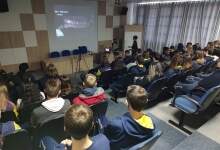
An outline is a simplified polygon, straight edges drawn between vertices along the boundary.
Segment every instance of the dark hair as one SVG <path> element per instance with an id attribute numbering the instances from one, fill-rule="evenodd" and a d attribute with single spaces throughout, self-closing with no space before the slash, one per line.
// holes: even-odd
<path id="1" fill-rule="evenodd" d="M 182 64 L 182 56 L 178 53 L 174 55 L 171 60 L 170 67 L 170 68 L 174 68 L 181 64 Z"/>
<path id="2" fill-rule="evenodd" d="M 55 66 L 53 64 L 49 64 L 46 69 L 46 75 L 50 78 L 58 78 L 59 75 L 57 70 Z"/>
<path id="3" fill-rule="evenodd" d="M 125 53 L 130 53 L 130 50 L 125 50 Z"/>
<path id="4" fill-rule="evenodd" d="M 126 95 L 128 103 L 132 108 L 133 109 L 136 111 L 140 112 L 141 111 L 145 108 L 148 101 L 148 94 L 146 90 L 142 87 L 138 85 L 132 85 L 128 87 L 127 91 L 127 95 Z"/>
<path id="5" fill-rule="evenodd" d="M 61 89 L 61 83 L 60 79 L 49 79 L 46 81 L 45 88 L 45 92 L 46 96 L 49 96 L 51 98 L 58 96 L 59 93 Z"/>
<path id="6" fill-rule="evenodd" d="M 19 65 L 19 71 L 23 73 L 27 71 L 28 68 L 29 70 L 29 67 L 27 63 L 23 63 Z"/>
<path id="7" fill-rule="evenodd" d="M 187 46 L 192 45 L 192 42 L 188 42 L 187 45 Z"/>
<path id="8" fill-rule="evenodd" d="M 149 52 L 148 51 L 144 51 L 142 55 L 144 59 L 148 59 L 150 56 L 149 57 Z"/>
<path id="9" fill-rule="evenodd" d="M 138 38 L 137 34 L 136 36 L 135 34 L 133 37 L 134 40 L 137 40 Z"/>
<path id="10" fill-rule="evenodd" d="M 88 135 L 89 132 L 93 125 L 93 114 L 92 110 L 88 107 L 83 105 L 72 105 L 72 107 L 68 109 L 68 110 L 65 115 L 64 119 L 64 123 L 66 131 L 69 132 L 72 137 L 77 140 L 80 140 Z"/>
<path id="11" fill-rule="evenodd" d="M 136 59 L 136 60 L 139 65 L 143 65 L 144 63 L 144 59 L 142 55 L 138 55 Z"/>

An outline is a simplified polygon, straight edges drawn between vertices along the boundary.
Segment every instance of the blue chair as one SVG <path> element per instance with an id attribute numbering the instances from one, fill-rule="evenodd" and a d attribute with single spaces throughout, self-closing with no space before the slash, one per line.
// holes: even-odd
<path id="1" fill-rule="evenodd" d="M 203 91 L 201 90 L 200 92 L 204 93 L 201 97 L 194 95 L 193 94 L 189 96 L 190 95 L 183 95 L 175 97 L 174 98 L 171 103 L 171 106 L 175 107 L 181 111 L 181 115 L 178 123 L 173 122 L 175 121 L 169 120 L 170 123 L 180 129 L 189 134 L 191 134 L 191 132 L 183 127 L 184 125 L 184 119 L 186 115 L 188 115 L 192 114 L 197 115 L 201 112 L 206 110 L 209 106 L 215 102 L 217 97 L 219 96 L 220 90 L 220 85 L 210 89 L 207 91 Z"/>
<path id="2" fill-rule="evenodd" d="M 60 53 L 56 51 L 55 52 L 51 52 L 50 54 L 50 58 L 56 58 L 60 57 Z"/>
<path id="3" fill-rule="evenodd" d="M 80 53 L 78 49 L 74 49 L 72 52 L 73 55 L 79 55 Z"/>
<path id="4" fill-rule="evenodd" d="M 80 54 L 85 54 L 89 51 L 88 50 L 86 46 L 80 46 L 78 47 L 79 49 Z"/>
<path id="5" fill-rule="evenodd" d="M 61 53 L 61 55 L 65 57 L 66 56 L 70 56 L 71 54 L 72 53 L 68 50 L 63 50 Z"/>
<path id="6" fill-rule="evenodd" d="M 149 148 L 153 146 L 153 145 L 158 139 L 162 134 L 162 131 L 158 130 L 155 130 L 152 137 L 143 142 L 137 144 L 133 146 L 126 150 L 136 150 L 147 149 L 151 149 Z"/>

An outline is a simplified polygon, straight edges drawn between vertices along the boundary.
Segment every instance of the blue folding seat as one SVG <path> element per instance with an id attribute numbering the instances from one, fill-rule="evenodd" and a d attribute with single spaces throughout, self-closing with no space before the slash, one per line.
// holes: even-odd
<path id="1" fill-rule="evenodd" d="M 65 57 L 66 56 L 70 56 L 71 54 L 70 50 L 63 50 L 61 53 L 61 55 Z"/>
<path id="2" fill-rule="evenodd" d="M 60 53 L 56 51 L 55 52 L 51 52 L 49 57 L 52 58 L 56 58 L 60 57 Z"/>

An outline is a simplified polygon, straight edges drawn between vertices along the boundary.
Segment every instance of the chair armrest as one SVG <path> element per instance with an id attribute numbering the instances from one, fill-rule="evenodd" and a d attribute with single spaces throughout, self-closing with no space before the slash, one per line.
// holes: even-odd
<path id="1" fill-rule="evenodd" d="M 184 97 L 186 99 L 190 101 L 200 108 L 201 106 L 201 104 L 199 103 L 194 99 L 186 95 L 182 95 L 179 97 Z"/>

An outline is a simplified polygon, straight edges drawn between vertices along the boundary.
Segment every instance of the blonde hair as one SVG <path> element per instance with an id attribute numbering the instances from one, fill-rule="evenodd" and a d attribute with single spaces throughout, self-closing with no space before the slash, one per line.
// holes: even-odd
<path id="1" fill-rule="evenodd" d="M 85 87 L 92 88 L 96 86 L 97 84 L 97 80 L 95 75 L 91 74 L 87 74 L 85 77 L 84 84 Z"/>
<path id="2" fill-rule="evenodd" d="M 8 94 L 9 96 L 7 86 L 3 84 L 0 84 L 0 110 L 5 110 L 7 106 L 7 102 L 9 98 L 9 97 Z"/>

